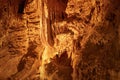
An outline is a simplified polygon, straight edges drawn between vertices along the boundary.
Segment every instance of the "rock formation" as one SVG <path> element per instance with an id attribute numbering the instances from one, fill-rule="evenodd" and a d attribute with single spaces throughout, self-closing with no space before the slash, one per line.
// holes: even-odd
<path id="1" fill-rule="evenodd" d="M 0 0 L 0 58 L 0 80 L 119 80 L 120 78 L 120 4 L 120 0 Z"/>

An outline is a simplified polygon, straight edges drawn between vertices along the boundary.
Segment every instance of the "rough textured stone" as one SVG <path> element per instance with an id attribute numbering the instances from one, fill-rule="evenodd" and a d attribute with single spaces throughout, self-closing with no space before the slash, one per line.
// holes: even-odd
<path id="1" fill-rule="evenodd" d="M 118 0 L 0 0 L 0 58 L 0 80 L 119 80 L 120 78 L 120 5 L 119 7 L 120 1 Z"/>

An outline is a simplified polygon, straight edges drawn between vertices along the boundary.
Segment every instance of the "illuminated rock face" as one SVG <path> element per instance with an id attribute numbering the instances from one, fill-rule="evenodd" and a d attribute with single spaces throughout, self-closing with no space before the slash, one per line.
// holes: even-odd
<path id="1" fill-rule="evenodd" d="M 120 1 L 118 0 L 4 0 L 0 0 L 0 12 L 1 10 L 0 17 L 0 55 L 0 80 L 5 80 L 9 79 L 14 80 L 119 80 L 120 78 L 120 21 L 120 5 L 119 7 Z"/>
<path id="2" fill-rule="evenodd" d="M 37 7 L 39 7 L 39 3 L 38 0 L 3 0 L 5 1 L 0 0 L 0 5 L 1 5 L 0 9 L 2 12 L 1 11 L 0 23 L 1 21 L 0 30 L 1 28 L 0 36 L 1 34 L 0 40 L 1 42 L 0 47 L 0 79 L 7 79 L 9 78 L 13 80 L 25 80 L 26 78 L 31 79 L 35 78 L 36 76 L 34 75 L 39 75 L 37 71 L 39 69 L 40 63 L 40 57 L 39 57 L 43 47 L 42 46 L 40 42 L 40 16 L 39 11 L 41 10 Z"/>

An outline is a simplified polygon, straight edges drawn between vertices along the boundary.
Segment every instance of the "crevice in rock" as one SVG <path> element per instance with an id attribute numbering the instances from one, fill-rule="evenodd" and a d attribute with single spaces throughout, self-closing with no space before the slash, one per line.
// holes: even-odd
<path id="1" fill-rule="evenodd" d="M 18 13 L 23 14 L 24 13 L 24 9 L 27 2 L 27 0 L 21 0 L 18 7 Z"/>

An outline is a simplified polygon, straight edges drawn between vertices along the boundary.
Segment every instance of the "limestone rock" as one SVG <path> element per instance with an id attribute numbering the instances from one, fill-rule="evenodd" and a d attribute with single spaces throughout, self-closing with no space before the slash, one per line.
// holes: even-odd
<path id="1" fill-rule="evenodd" d="M 120 4 L 120 0 L 0 0 L 0 58 L 0 80 L 120 80 Z"/>

